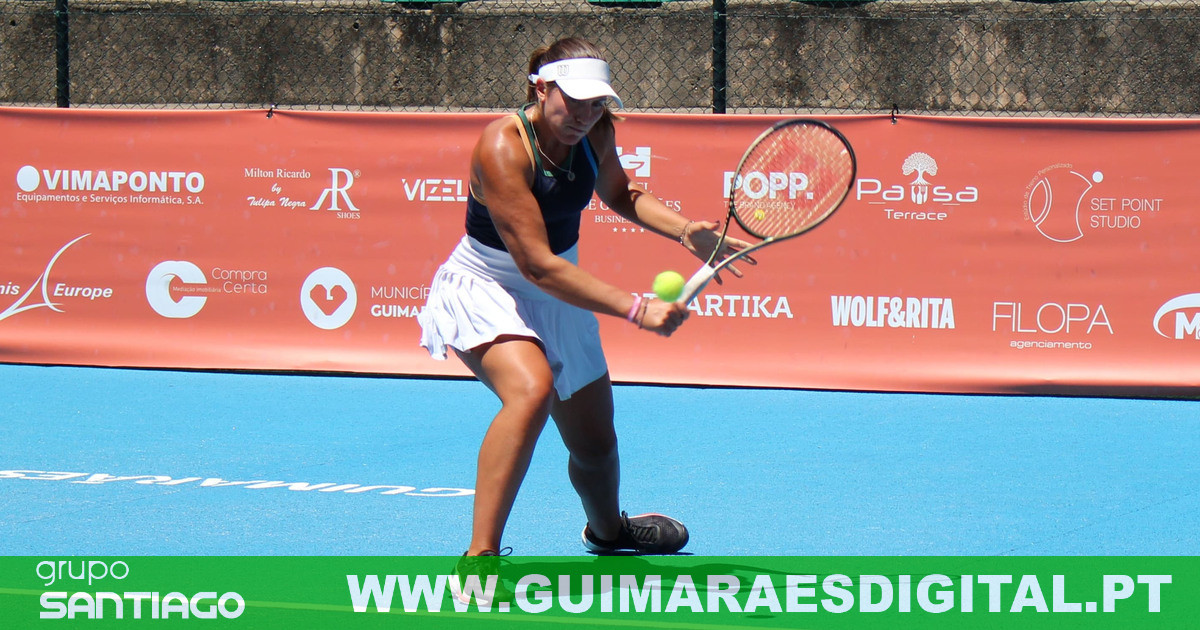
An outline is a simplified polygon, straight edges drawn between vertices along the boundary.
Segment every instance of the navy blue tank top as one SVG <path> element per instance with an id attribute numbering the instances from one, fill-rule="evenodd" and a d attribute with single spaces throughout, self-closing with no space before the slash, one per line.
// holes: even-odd
<path id="1" fill-rule="evenodd" d="M 531 190 L 539 206 L 546 228 L 550 247 L 553 253 L 562 254 L 578 242 L 582 210 L 588 206 L 593 195 L 598 168 L 595 153 L 586 137 L 572 148 L 563 170 L 554 170 L 543 165 L 538 149 L 533 143 L 531 125 L 521 109 L 518 114 L 526 131 L 525 135 L 534 158 L 534 179 Z M 487 207 L 475 199 L 472 193 L 467 198 L 466 229 L 467 234 L 487 246 L 503 251 L 507 250 L 492 221 Z"/>

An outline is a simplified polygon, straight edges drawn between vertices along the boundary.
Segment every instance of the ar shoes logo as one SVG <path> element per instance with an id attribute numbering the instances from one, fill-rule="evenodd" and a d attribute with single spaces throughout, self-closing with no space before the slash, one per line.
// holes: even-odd
<path id="1" fill-rule="evenodd" d="M 207 278 L 199 267 L 189 261 L 164 261 L 155 266 L 147 276 L 145 290 L 148 303 L 154 311 L 163 317 L 181 319 L 193 317 L 200 312 L 206 303 L 207 297 L 192 295 L 185 295 L 176 300 L 171 295 L 171 283 L 177 279 L 189 286 L 207 286 Z"/>
<path id="2" fill-rule="evenodd" d="M 1154 317 L 1153 323 L 1155 331 L 1160 335 L 1168 339 L 1182 340 L 1190 337 L 1200 341 L 1200 294 L 1194 293 L 1176 297 L 1169 300 L 1160 307 Z M 1163 325 L 1173 323 L 1169 315 L 1174 315 L 1173 322 L 1175 328 L 1164 331 Z"/>
<path id="3" fill-rule="evenodd" d="M 336 217 L 344 219 L 359 219 L 361 211 L 354 203 L 350 196 L 349 191 L 353 185 L 358 173 L 344 168 L 329 168 L 330 174 L 330 186 L 324 189 L 316 202 L 308 208 L 315 211 L 324 210 L 336 212 Z"/>
<path id="4" fill-rule="evenodd" d="M 62 303 L 54 300 L 65 298 L 80 298 L 92 300 L 112 298 L 114 292 L 111 287 L 93 287 L 75 286 L 65 282 L 55 282 L 52 287 L 50 279 L 53 272 L 53 267 L 64 253 L 76 243 L 90 235 L 84 234 L 68 242 L 53 255 L 42 272 L 22 294 L 20 285 L 10 282 L 0 285 L 0 296 L 19 296 L 17 300 L 0 312 L 0 321 L 24 312 L 40 308 L 47 308 L 58 313 L 63 313 Z M 40 290 L 41 302 L 28 303 L 36 290 Z"/>
<path id="5" fill-rule="evenodd" d="M 303 283 L 300 293 L 300 302 L 303 313 L 313 325 L 324 330 L 333 330 L 345 325 L 352 317 L 357 307 L 357 292 L 354 284 L 346 273 L 334 267 L 324 267 L 312 272 Z"/>

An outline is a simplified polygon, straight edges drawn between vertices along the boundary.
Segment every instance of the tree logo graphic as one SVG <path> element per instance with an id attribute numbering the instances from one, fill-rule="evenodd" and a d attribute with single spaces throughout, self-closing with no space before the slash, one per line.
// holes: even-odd
<path id="1" fill-rule="evenodd" d="M 937 174 L 939 168 L 935 159 L 923 152 L 915 152 L 907 157 L 902 166 L 903 175 L 911 175 L 916 172 L 916 177 L 910 184 L 910 200 L 916 204 L 924 204 L 929 201 L 930 191 L 930 183 L 925 179 L 926 175 L 933 176 Z"/>

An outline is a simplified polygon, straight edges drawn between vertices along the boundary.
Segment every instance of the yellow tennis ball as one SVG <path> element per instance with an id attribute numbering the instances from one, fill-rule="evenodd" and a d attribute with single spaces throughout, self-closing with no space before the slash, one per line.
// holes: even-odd
<path id="1" fill-rule="evenodd" d="M 681 297 L 685 284 L 685 280 L 682 275 L 677 272 L 668 270 L 660 273 L 655 277 L 653 284 L 653 290 L 659 299 L 670 302 L 674 302 Z"/>

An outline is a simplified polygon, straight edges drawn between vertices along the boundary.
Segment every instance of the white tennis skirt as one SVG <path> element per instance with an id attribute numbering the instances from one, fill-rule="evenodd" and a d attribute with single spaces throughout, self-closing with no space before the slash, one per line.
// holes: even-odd
<path id="1" fill-rule="evenodd" d="M 607 372 L 606 360 L 600 342 L 598 320 L 592 312 L 569 304 L 546 293 L 522 276 L 509 253 L 489 247 L 465 235 L 435 275 L 425 307 L 417 317 L 423 332 L 420 343 L 434 359 L 445 360 L 448 348 L 467 351 L 505 335 L 527 337 L 538 340 L 544 349 L 553 375 L 555 389 L 560 399 L 565 400 Z M 573 264 L 578 262 L 577 246 L 559 255 Z"/>

